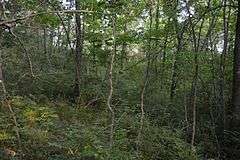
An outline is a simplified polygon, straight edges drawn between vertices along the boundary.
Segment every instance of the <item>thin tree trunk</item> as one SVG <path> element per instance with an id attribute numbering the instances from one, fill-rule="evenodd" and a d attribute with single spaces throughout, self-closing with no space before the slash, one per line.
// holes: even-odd
<path id="1" fill-rule="evenodd" d="M 143 82 L 141 89 L 140 96 L 140 105 L 141 113 L 140 124 L 140 128 L 138 133 L 137 142 L 137 152 L 139 159 L 140 153 L 140 148 L 142 136 L 143 129 L 144 127 L 145 111 L 144 105 L 145 99 L 144 101 L 145 92 L 148 82 L 150 63 L 150 59 L 148 58 L 147 66 L 145 72 L 145 74 Z"/>
<path id="2" fill-rule="evenodd" d="M 151 39 L 149 39 L 147 52 L 146 56 L 147 60 L 147 66 L 144 72 L 144 76 L 143 83 L 141 87 L 140 96 L 140 107 L 141 113 L 140 124 L 140 128 L 138 132 L 137 141 L 137 154 L 138 158 L 142 158 L 140 156 L 140 147 L 142 139 L 142 134 L 144 127 L 145 111 L 144 104 L 145 100 L 144 102 L 145 91 L 148 83 L 149 76 L 149 72 L 151 63 L 151 54 L 149 53 L 153 52 L 151 50 Z M 152 6 L 149 11 L 150 13 L 150 25 L 149 27 L 150 33 L 151 35 L 152 29 Z"/>
<path id="3" fill-rule="evenodd" d="M 52 64 L 51 63 L 51 59 L 52 55 L 56 54 L 55 53 L 54 42 L 54 38 L 56 31 L 55 30 L 51 30 L 50 33 L 49 38 L 49 42 L 50 46 L 49 44 L 49 50 L 48 54 L 49 62 L 50 68 Z"/>
<path id="4" fill-rule="evenodd" d="M 127 43 L 125 42 L 124 41 L 122 45 L 121 58 L 121 65 L 120 63 L 121 69 L 124 69 L 124 64 L 126 60 L 126 55 Z M 124 34 L 127 32 L 127 25 L 125 22 L 124 26 L 124 30 L 123 28 Z"/>
<path id="5" fill-rule="evenodd" d="M 219 86 L 220 90 L 219 95 L 219 109 L 218 113 L 219 117 L 217 121 L 218 124 L 216 130 L 217 130 L 217 134 L 220 144 L 220 153 L 219 158 L 222 158 L 223 151 L 224 145 L 224 135 L 225 117 L 225 97 L 224 93 L 225 87 L 225 62 L 228 46 L 228 22 L 230 17 L 230 13 L 228 16 L 228 18 L 226 14 L 227 10 L 226 4 L 227 6 L 227 0 L 224 0 L 223 3 L 223 23 L 224 39 L 223 49 L 220 60 L 220 79 Z M 230 12 L 230 9 L 229 10 Z"/>
<path id="6" fill-rule="evenodd" d="M 0 17 L 2 17 L 3 17 L 6 21 L 7 17 L 5 13 L 6 9 L 5 4 L 5 0 L 1 1 L 0 2 L 1 6 L 0 11 L 1 9 L 0 14 L 1 16 Z M 0 18 L 0 20 L 2 20 L 4 19 Z"/>
<path id="7" fill-rule="evenodd" d="M 176 51 L 173 56 L 173 60 L 171 80 L 170 89 L 170 93 L 169 95 L 171 104 L 175 95 L 177 84 L 177 80 L 178 64 L 178 54 L 181 53 L 183 46 L 183 38 L 185 30 L 188 25 L 188 20 L 187 20 L 183 22 L 183 26 L 181 27 L 177 19 L 178 18 L 174 18 L 173 20 L 175 27 L 176 36 L 177 40 L 177 44 Z"/>
<path id="8" fill-rule="evenodd" d="M 171 83 L 170 88 L 170 100 L 172 101 L 174 97 L 177 85 L 177 79 L 178 63 L 178 54 L 181 52 L 182 48 L 183 35 L 184 33 L 185 23 L 184 26 L 181 31 L 179 29 L 177 20 L 175 20 L 175 25 L 177 37 L 177 49 L 175 53 L 174 53 L 172 69 Z"/>
<path id="9" fill-rule="evenodd" d="M 240 123 L 239 124 L 240 116 L 240 1 L 238 1 L 238 11 L 236 27 L 235 48 L 234 46 L 234 62 L 233 79 L 232 97 L 232 106 L 234 122 L 235 122 L 234 125 L 237 125 L 233 127 L 240 127 L 238 126 Z"/>
<path id="10" fill-rule="evenodd" d="M 162 65 L 161 69 L 162 67 L 162 73 L 164 71 L 166 58 L 166 52 L 168 40 L 169 36 L 168 33 L 166 33 L 164 41 L 163 51 L 162 58 Z"/>
<path id="11" fill-rule="evenodd" d="M 75 96 L 79 98 L 80 98 L 81 94 L 81 87 L 82 71 L 83 55 L 83 51 L 84 33 L 84 20 L 83 14 L 77 14 L 75 15 L 76 23 L 76 49 L 75 53 L 76 71 L 75 89 Z M 81 2 L 77 0 L 75 6 L 76 4 L 76 10 L 80 10 L 81 8 L 80 3 Z"/>
<path id="12" fill-rule="evenodd" d="M 116 45 L 116 15 L 113 15 L 112 20 L 113 39 L 113 49 L 110 60 L 109 69 L 109 94 L 107 100 L 107 105 L 111 115 L 110 133 L 109 144 L 110 144 L 110 148 L 112 148 L 114 141 L 114 135 L 115 119 L 115 112 L 112 106 L 113 87 L 113 73 L 114 61 L 116 53 L 117 46 Z"/>
<path id="13" fill-rule="evenodd" d="M 157 39 L 155 39 L 154 47 L 153 51 L 154 49 L 154 52 L 157 52 L 153 54 L 156 54 L 152 56 L 156 57 L 152 59 L 152 65 L 155 65 L 152 67 L 155 67 L 151 70 L 155 70 L 155 77 L 157 78 L 159 77 L 158 68 L 158 62 L 159 50 L 158 52 L 157 48 L 159 44 L 159 40 Z M 155 13 L 156 11 L 155 16 L 155 32 L 157 33 L 159 29 L 159 10 L 160 12 L 159 6 L 160 8 L 159 0 L 156 0 L 156 9 Z M 153 36 L 157 37 L 158 36 L 154 34 Z"/>
<path id="14" fill-rule="evenodd" d="M 46 60 L 48 64 L 48 67 L 51 67 L 51 64 L 48 51 L 47 47 L 48 49 L 47 40 L 47 29 L 45 28 L 43 30 L 44 32 L 43 39 L 44 53 L 45 57 L 46 55 Z"/>
<path id="15" fill-rule="evenodd" d="M 165 34 L 163 47 L 162 52 L 160 66 L 160 75 L 159 73 L 160 77 L 160 89 L 162 89 L 164 84 L 163 81 L 164 83 L 165 73 L 165 69 L 166 59 L 166 55 L 168 44 L 169 35 L 168 34 L 168 30 L 166 25 L 164 29 L 165 30 Z M 169 23 L 170 22 L 170 18 L 168 18 L 168 22 L 167 24 Z"/>
<path id="16" fill-rule="evenodd" d="M 212 20 L 208 23 L 210 23 L 209 27 L 205 40 L 201 49 L 203 51 L 208 51 L 208 47 L 212 48 L 210 50 L 212 59 L 210 61 L 211 67 L 211 71 L 212 79 L 211 81 L 213 86 L 212 90 L 213 94 L 213 102 L 210 106 L 209 113 L 211 121 L 212 126 L 211 130 L 216 142 L 216 146 L 218 158 L 222 159 L 222 148 L 223 148 L 220 143 L 223 142 L 223 137 L 219 137 L 219 133 L 218 128 L 219 128 L 221 124 L 215 124 L 219 122 L 219 121 L 216 117 L 221 118 L 219 119 L 223 118 L 223 115 L 221 115 L 221 111 L 214 114 L 213 110 L 213 106 L 219 106 L 219 102 L 218 93 L 221 95 L 222 94 L 217 91 L 216 81 L 215 83 L 217 76 L 216 78 L 215 63 L 214 65 L 216 49 L 216 44 L 214 44 L 214 41 L 212 37 L 213 33 L 213 29 L 216 25 L 218 21 L 217 17 L 219 16 L 219 13 L 215 14 L 212 14 Z M 211 1 L 209 0 L 209 6 Z M 209 92 L 209 96 L 210 98 L 210 94 Z M 209 42 L 209 46 L 208 44 Z"/>
<path id="17" fill-rule="evenodd" d="M 196 114 L 197 98 L 197 94 L 198 78 L 199 71 L 198 56 L 198 52 L 201 40 L 200 39 L 203 26 L 205 20 L 203 19 L 202 18 L 202 22 L 200 26 L 199 31 L 198 37 L 197 37 L 194 26 L 193 26 L 191 14 L 190 9 L 190 7 L 187 1 L 185 1 L 187 7 L 187 11 L 189 16 L 189 19 L 191 30 L 193 40 L 194 54 L 195 54 L 194 59 L 194 74 L 192 86 L 192 122 L 192 127 L 191 144 L 191 148 L 194 152 L 195 150 L 194 145 L 195 141 L 196 131 L 196 119 L 197 115 Z"/>

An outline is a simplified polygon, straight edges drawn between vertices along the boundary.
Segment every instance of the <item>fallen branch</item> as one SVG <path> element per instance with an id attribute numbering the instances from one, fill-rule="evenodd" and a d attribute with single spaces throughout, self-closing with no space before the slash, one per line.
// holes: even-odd
<path id="1" fill-rule="evenodd" d="M 91 100 L 86 104 L 84 108 L 88 108 L 90 106 L 94 103 L 101 99 L 102 98 L 97 98 L 99 97 L 95 98 Z"/>

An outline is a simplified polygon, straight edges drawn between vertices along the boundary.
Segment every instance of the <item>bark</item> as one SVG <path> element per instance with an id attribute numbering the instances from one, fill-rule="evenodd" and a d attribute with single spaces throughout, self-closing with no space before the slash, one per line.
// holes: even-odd
<path id="1" fill-rule="evenodd" d="M 222 158 L 223 151 L 224 145 L 224 135 L 225 117 L 225 97 L 224 93 L 225 87 L 225 62 L 228 46 L 228 31 L 229 23 L 228 23 L 230 16 L 230 14 L 227 15 L 227 9 L 226 4 L 227 6 L 227 0 L 224 0 L 223 5 L 223 23 L 224 39 L 223 50 L 221 55 L 220 64 L 219 69 L 220 67 L 220 72 L 219 93 L 219 107 L 218 114 L 217 125 L 216 131 L 220 144 L 220 149 L 219 154 L 220 152 L 219 158 Z M 231 11 L 229 8 L 229 13 Z"/>
<path id="2" fill-rule="evenodd" d="M 75 87 L 74 91 L 75 96 L 79 98 L 81 95 L 81 88 L 82 70 L 83 56 L 83 52 L 84 34 L 84 19 L 83 14 L 77 14 L 75 15 L 76 25 L 76 49 L 75 54 L 76 72 Z M 81 6 L 80 5 L 80 1 L 77 0 L 75 6 L 76 4 L 76 10 L 80 10 Z"/>
<path id="3" fill-rule="evenodd" d="M 107 105 L 111 115 L 110 133 L 109 144 L 110 144 L 110 148 L 112 148 L 114 141 L 114 134 L 115 118 L 115 112 L 112 106 L 113 87 L 113 73 L 114 61 L 116 53 L 117 46 L 116 45 L 116 15 L 113 15 L 112 21 L 113 37 L 113 49 L 110 60 L 109 69 L 109 94 L 107 100 Z"/>
<path id="4" fill-rule="evenodd" d="M 234 132 L 238 132 L 240 128 L 240 1 L 238 1 L 238 9 L 236 27 L 236 32 L 234 50 L 234 55 L 233 72 L 233 76 L 232 95 L 232 103 L 229 115 L 228 116 L 228 130 L 231 131 L 229 137 L 227 137 L 228 143 L 226 147 L 227 149 L 227 159 L 229 160 L 233 160 L 240 159 L 239 149 L 240 145 L 239 144 L 234 137 Z"/>
<path id="5" fill-rule="evenodd" d="M 196 131 L 196 127 L 197 117 L 196 113 L 197 109 L 196 110 L 197 104 L 197 89 L 198 83 L 199 69 L 198 56 L 199 52 L 198 54 L 201 38 L 200 40 L 203 25 L 204 23 L 204 19 L 202 19 L 202 22 L 200 26 L 198 37 L 196 37 L 196 35 L 194 27 L 192 26 L 192 22 L 190 17 L 190 24 L 192 27 L 192 32 L 194 47 L 194 55 L 195 53 L 194 60 L 194 75 L 192 88 L 193 96 L 192 94 L 193 98 L 192 115 L 193 113 L 192 118 L 193 122 L 192 127 L 192 132 L 191 143 L 192 151 L 194 148 L 195 139 Z"/>
<path id="6" fill-rule="evenodd" d="M 237 16 L 236 31 L 235 43 L 234 50 L 234 58 L 233 75 L 233 79 L 232 96 L 232 107 L 234 119 L 236 126 L 237 124 L 236 128 L 239 124 L 240 116 L 240 0 L 238 3 L 238 12 Z"/>

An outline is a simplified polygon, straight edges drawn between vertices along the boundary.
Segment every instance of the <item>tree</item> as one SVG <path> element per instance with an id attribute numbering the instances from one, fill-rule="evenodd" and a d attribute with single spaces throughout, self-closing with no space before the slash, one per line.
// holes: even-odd
<path id="1" fill-rule="evenodd" d="M 83 52 L 84 34 L 84 15 L 80 13 L 75 15 L 76 25 L 76 43 L 75 54 L 76 70 L 75 87 L 75 96 L 78 98 L 80 98 L 81 94 L 81 86 L 82 78 L 83 57 Z M 75 5 L 76 6 L 76 10 L 81 10 L 81 6 L 80 1 L 76 0 Z"/>
<path id="2" fill-rule="evenodd" d="M 238 1 L 237 19 L 236 24 L 235 38 L 234 51 L 234 56 L 233 71 L 233 75 L 232 94 L 232 104 L 230 114 L 228 117 L 229 119 L 228 129 L 233 132 L 230 133 L 230 137 L 226 137 L 229 138 L 230 138 L 230 144 L 228 144 L 230 148 L 231 149 L 226 149 L 228 150 L 227 155 L 227 159 L 234 160 L 234 159 L 238 159 L 240 158 L 240 154 L 238 153 L 239 149 L 239 144 L 234 138 L 234 132 L 236 132 L 239 130 L 240 126 L 240 1 Z"/>

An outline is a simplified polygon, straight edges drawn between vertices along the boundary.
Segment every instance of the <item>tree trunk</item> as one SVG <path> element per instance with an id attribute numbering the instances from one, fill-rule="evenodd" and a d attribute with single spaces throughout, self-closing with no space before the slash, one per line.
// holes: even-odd
<path id="1" fill-rule="evenodd" d="M 121 64 L 120 64 L 122 71 L 124 67 L 124 63 L 125 63 L 127 59 L 126 55 L 127 43 L 125 42 L 122 43 L 121 58 Z M 127 23 L 125 23 L 124 26 L 123 30 L 124 34 L 127 32 Z"/>
<path id="2" fill-rule="evenodd" d="M 227 18 L 226 12 L 227 6 L 226 8 L 227 2 L 227 0 L 224 0 L 223 5 L 223 23 L 224 39 L 223 50 L 221 55 L 220 64 L 220 71 L 219 90 L 219 106 L 218 115 L 217 124 L 216 133 L 220 143 L 220 155 L 218 156 L 222 157 L 224 145 L 224 135 L 225 117 L 225 97 L 224 93 L 225 87 L 225 62 L 228 46 L 228 27 L 229 27 L 228 23 L 230 16 L 230 14 L 229 14 Z M 229 13 L 230 13 L 230 9 L 229 8 Z"/>
<path id="3" fill-rule="evenodd" d="M 142 86 L 141 84 L 140 97 L 140 106 L 141 114 L 140 123 L 140 127 L 138 132 L 137 141 L 137 155 L 140 160 L 141 156 L 141 152 L 140 150 L 142 139 L 142 135 L 144 127 L 145 113 L 145 94 L 149 79 L 149 75 L 151 60 L 152 47 L 151 46 L 151 39 L 149 39 L 148 44 L 147 52 L 146 54 L 147 62 L 147 66 L 144 72 L 143 81 Z M 152 30 L 152 6 L 149 10 L 150 16 L 150 22 L 149 26 L 150 34 L 151 36 Z"/>
<path id="4" fill-rule="evenodd" d="M 112 106 L 113 87 L 113 71 L 114 61 L 116 53 L 117 46 L 116 45 L 116 15 L 114 14 L 112 18 L 112 22 L 113 38 L 113 49 L 110 60 L 109 69 L 109 94 L 107 100 L 107 105 L 111 115 L 110 133 L 109 144 L 110 144 L 110 148 L 112 148 L 114 140 L 114 134 L 115 118 L 115 112 L 113 107 Z"/>
<path id="5" fill-rule="evenodd" d="M 198 36 L 197 36 L 194 25 L 193 25 L 190 9 L 189 3 L 186 1 L 185 1 L 187 9 L 188 15 L 189 15 L 190 31 L 192 35 L 193 41 L 193 51 L 195 55 L 194 56 L 194 75 L 192 83 L 192 93 L 191 97 L 192 101 L 192 128 L 191 143 L 191 147 L 192 151 L 195 151 L 194 145 L 195 141 L 197 120 L 197 92 L 198 82 L 199 70 L 198 53 L 201 40 L 201 34 L 205 19 L 203 18 L 199 29 Z"/>
<path id="6" fill-rule="evenodd" d="M 44 33 L 43 37 L 43 41 L 44 53 L 45 57 L 46 55 L 46 60 L 48 64 L 48 67 L 51 67 L 50 57 L 49 56 L 48 47 L 47 42 L 48 44 L 47 39 L 47 34 L 48 36 L 47 32 L 47 28 L 43 28 Z"/>
<path id="7" fill-rule="evenodd" d="M 75 55 L 76 69 L 75 86 L 74 92 L 75 96 L 79 98 L 81 95 L 81 88 L 82 70 L 82 65 L 83 51 L 83 47 L 84 37 L 83 39 L 84 33 L 84 28 L 83 15 L 81 14 L 76 14 L 75 18 L 76 22 L 76 46 Z M 80 2 L 77 0 L 75 6 L 76 4 L 76 10 L 80 10 L 81 9 Z"/>
<path id="8" fill-rule="evenodd" d="M 234 59 L 233 74 L 233 78 L 232 95 L 232 103 L 233 119 L 235 123 L 234 122 L 234 127 L 239 127 L 240 113 L 240 2 L 239 0 L 238 9 L 237 21 L 236 28 L 235 46 L 234 49 Z"/>
<path id="9" fill-rule="evenodd" d="M 174 20 L 176 24 L 175 27 L 176 27 L 177 41 L 177 45 L 176 52 L 174 53 L 172 69 L 171 83 L 170 88 L 170 100 L 172 101 L 175 95 L 177 84 L 177 79 L 178 63 L 178 55 L 181 51 L 182 50 L 183 34 L 184 34 L 185 24 L 184 25 L 181 31 L 180 32 L 177 20 Z M 164 60 L 165 62 L 165 58 L 164 56 Z"/>
<path id="10" fill-rule="evenodd" d="M 235 136 L 234 132 L 239 132 L 240 126 L 240 1 L 238 1 L 238 9 L 236 27 L 236 33 L 234 49 L 234 57 L 233 76 L 232 95 L 232 103 L 228 117 L 228 130 L 230 130 L 231 131 L 229 137 L 226 137 L 229 143 L 228 144 L 226 147 L 227 151 L 227 159 L 230 160 L 235 160 L 240 159 L 240 155 L 239 150 L 240 145 L 239 144 L 234 136 Z"/>

